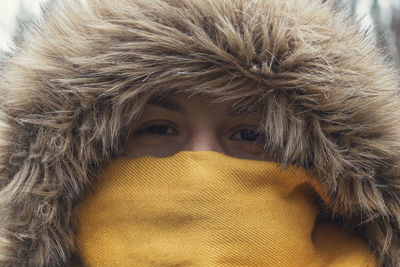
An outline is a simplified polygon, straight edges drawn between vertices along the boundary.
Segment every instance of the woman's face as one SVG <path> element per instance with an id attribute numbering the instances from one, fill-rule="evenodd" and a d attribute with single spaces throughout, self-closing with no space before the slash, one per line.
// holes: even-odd
<path id="1" fill-rule="evenodd" d="M 142 117 L 137 122 L 129 139 L 126 156 L 132 158 L 144 156 L 163 157 L 170 156 L 181 151 L 214 151 L 239 158 L 259 160 L 272 160 L 270 156 L 263 153 L 263 136 L 257 133 L 261 120 L 261 114 L 257 113 L 251 113 L 239 116 L 235 116 L 228 113 L 229 108 L 229 104 L 214 104 L 210 103 L 211 98 L 204 96 L 193 96 L 189 98 L 183 94 L 173 94 L 156 103 L 149 102 L 146 106 Z"/>

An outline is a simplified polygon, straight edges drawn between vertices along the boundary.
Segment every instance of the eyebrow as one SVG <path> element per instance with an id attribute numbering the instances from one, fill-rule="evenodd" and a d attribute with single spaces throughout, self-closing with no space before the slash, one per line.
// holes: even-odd
<path id="1" fill-rule="evenodd" d="M 149 105 L 157 106 L 173 111 L 182 113 L 186 113 L 186 109 L 175 102 L 174 101 L 163 98 L 159 99 L 155 98 L 150 98 L 148 102 Z"/>
<path id="2" fill-rule="evenodd" d="M 147 104 L 160 107 L 176 112 L 182 113 L 186 113 L 186 108 L 183 107 L 177 103 L 170 99 L 169 99 L 162 97 L 155 97 L 149 99 Z M 236 112 L 236 113 L 232 110 L 231 110 L 224 112 L 222 115 L 234 117 L 239 117 L 248 113 L 244 112 Z"/>

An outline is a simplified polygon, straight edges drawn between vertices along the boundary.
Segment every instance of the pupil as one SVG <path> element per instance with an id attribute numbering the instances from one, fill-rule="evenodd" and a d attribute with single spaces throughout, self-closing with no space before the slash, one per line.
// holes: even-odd
<path id="1" fill-rule="evenodd" d="M 152 134 L 165 134 L 167 131 L 167 127 L 169 126 L 165 126 L 159 125 L 161 126 L 153 126 L 148 128 L 148 132 Z"/>
<path id="2" fill-rule="evenodd" d="M 241 132 L 241 138 L 246 140 L 249 141 L 256 141 L 259 136 L 259 134 L 254 132 L 255 131 L 249 130 L 244 130 L 242 131 Z"/>

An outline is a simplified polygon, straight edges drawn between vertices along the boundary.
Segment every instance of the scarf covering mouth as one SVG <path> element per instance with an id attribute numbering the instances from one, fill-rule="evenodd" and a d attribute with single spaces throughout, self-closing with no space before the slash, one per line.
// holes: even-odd
<path id="1" fill-rule="evenodd" d="M 207 151 L 185 151 L 166 158 L 144 157 L 131 159 L 118 157 L 106 168 L 78 209 L 78 224 L 76 243 L 85 266 L 364 266 L 378 266 L 375 258 L 361 239 L 333 222 L 317 222 L 317 195 L 326 200 L 320 187 L 310 174 L 304 169 L 292 166 L 282 171 L 278 163 L 234 158 L 217 152 Z"/>

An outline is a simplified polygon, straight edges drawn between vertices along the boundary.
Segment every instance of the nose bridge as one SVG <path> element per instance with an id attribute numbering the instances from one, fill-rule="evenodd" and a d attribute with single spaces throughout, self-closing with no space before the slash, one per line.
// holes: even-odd
<path id="1" fill-rule="evenodd" d="M 217 135 L 213 129 L 214 128 L 208 127 L 202 127 L 201 129 L 197 130 L 190 134 L 186 143 L 184 149 L 188 151 L 214 151 L 223 153 L 223 150 Z"/>

